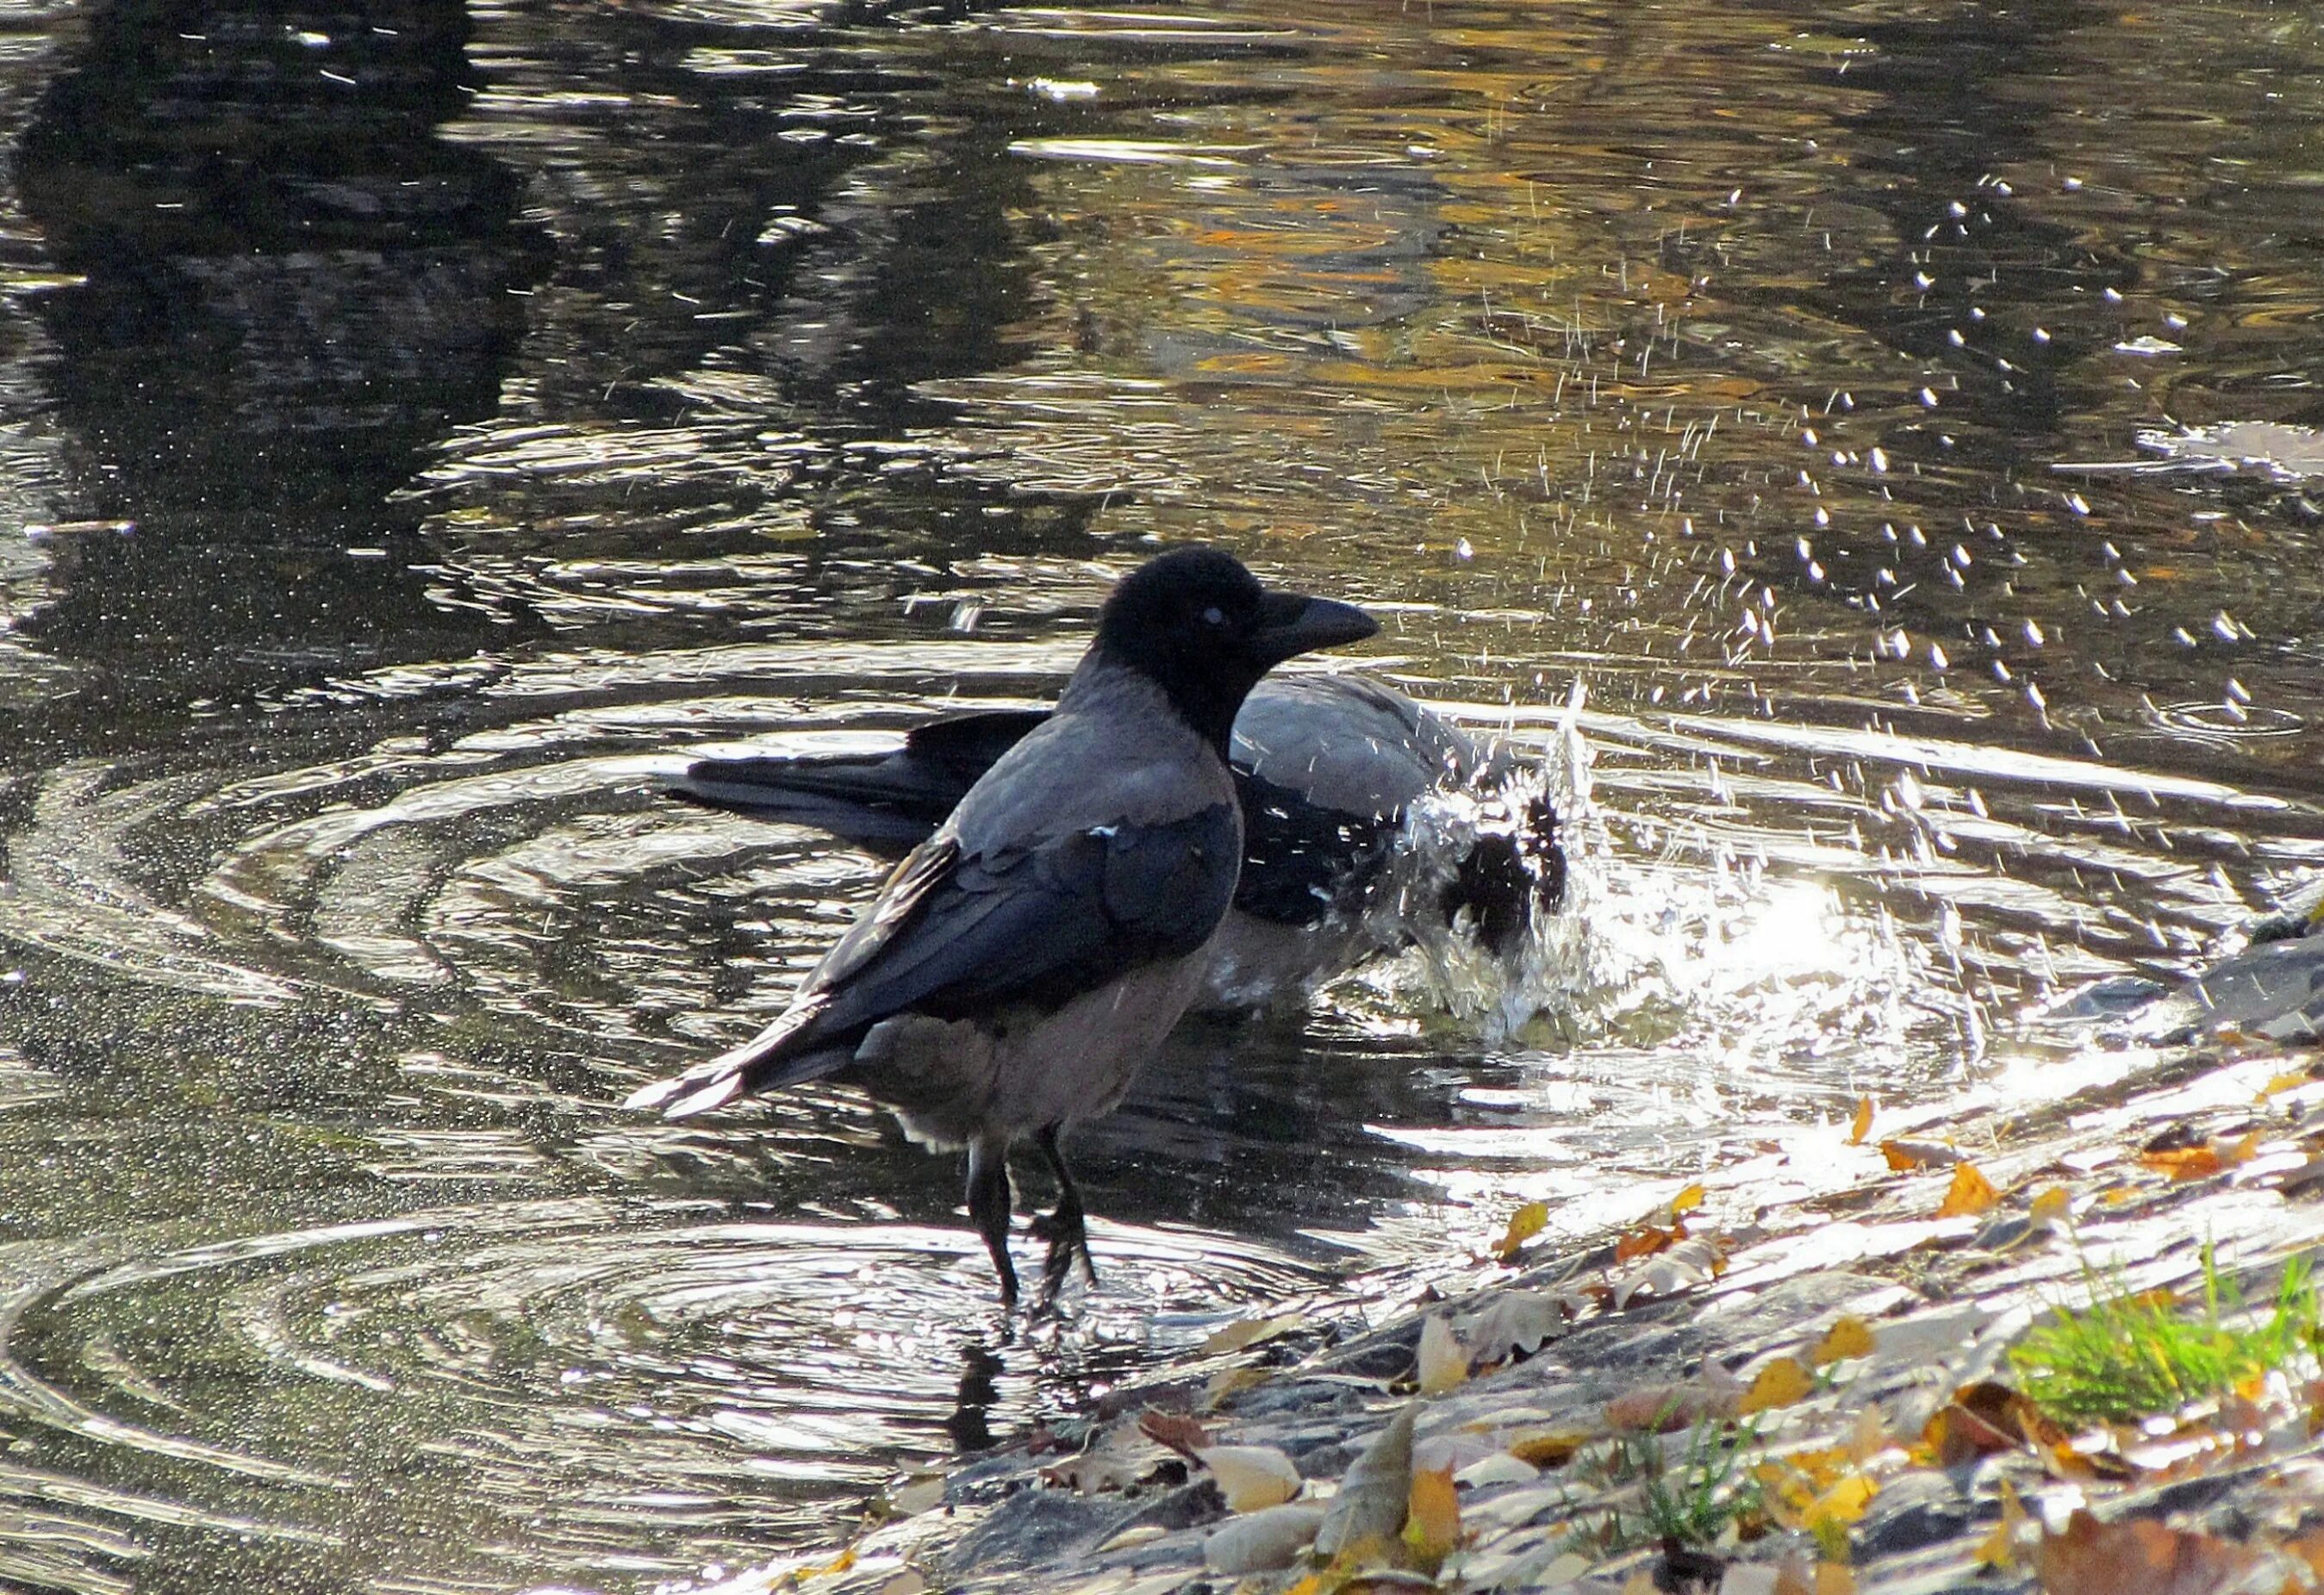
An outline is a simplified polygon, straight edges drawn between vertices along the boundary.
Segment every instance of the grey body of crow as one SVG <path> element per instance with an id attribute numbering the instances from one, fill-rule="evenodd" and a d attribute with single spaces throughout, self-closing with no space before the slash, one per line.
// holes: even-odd
<path id="1" fill-rule="evenodd" d="M 849 931 L 804 983 L 784 1013 L 752 1040 L 636 1095 L 632 1103 L 681 1117 L 719 1106 L 740 1095 L 832 1075 L 849 1081 L 896 1111 L 910 1136 L 930 1146 L 1001 1145 L 1049 1126 L 1065 1126 L 1108 1112 L 1203 982 L 1209 943 L 1233 890 L 1243 831 L 1228 769 L 1142 677 L 1093 659 L 1083 668 L 1058 711 L 1012 747 L 933 834 L 898 866 L 877 909 Z M 1093 955 L 1121 961 L 1121 973 L 1093 989 L 1044 1000 L 1042 973 L 1084 967 Z M 964 880 L 935 910 L 948 919 L 910 919 L 927 905 L 910 891 L 916 874 L 942 871 Z M 1010 984 L 1029 988 L 1021 997 L 989 1004 L 978 999 Z"/>

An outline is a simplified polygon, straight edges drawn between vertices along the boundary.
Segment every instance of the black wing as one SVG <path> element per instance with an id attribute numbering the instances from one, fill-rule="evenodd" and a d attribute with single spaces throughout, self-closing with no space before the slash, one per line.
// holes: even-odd
<path id="1" fill-rule="evenodd" d="M 913 729 L 901 748 L 880 753 L 697 759 L 670 782 L 673 796 L 760 818 L 815 825 L 859 844 L 876 848 L 913 846 L 929 836 L 977 779 L 1048 715 L 1042 710 L 997 710 L 945 717 Z"/>
<path id="2" fill-rule="evenodd" d="M 1195 952 L 1209 939 L 1229 906 L 1239 869 L 1240 826 L 1234 807 L 1218 803 L 1168 825 L 1101 826 L 990 855 L 962 855 L 951 835 L 941 833 L 901 865 L 870 910 L 835 945 L 782 1017 L 754 1040 L 632 1098 L 634 1106 L 663 1106 L 673 1116 L 697 1111 L 741 1094 L 828 1074 L 844 1066 L 867 1031 L 881 1020 L 910 1011 L 945 1019 L 969 1017 L 1019 1002 L 1051 1009 L 1145 964 Z"/>

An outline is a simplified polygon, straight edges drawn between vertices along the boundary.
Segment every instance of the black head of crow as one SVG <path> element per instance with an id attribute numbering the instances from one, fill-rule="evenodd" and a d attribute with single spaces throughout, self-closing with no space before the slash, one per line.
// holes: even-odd
<path id="1" fill-rule="evenodd" d="M 1091 1273 L 1082 1203 L 1059 1148 L 1064 1131 L 1117 1105 L 1139 1065 L 1187 1005 L 1205 974 L 1204 947 L 1226 912 L 1239 876 L 1244 829 L 1225 753 L 1241 701 L 1271 666 L 1305 650 L 1361 640 L 1377 627 L 1348 604 L 1265 589 L 1236 559 L 1212 549 L 1165 553 L 1122 580 L 1102 611 L 1097 634 L 1049 718 L 1005 751 L 895 872 L 769 1027 L 750 1042 L 637 1093 L 630 1102 L 683 1117 L 753 1093 L 830 1076 L 853 1082 L 892 1110 L 914 1139 L 969 1148 L 968 1207 L 1001 1277 L 1004 1301 L 1018 1294 L 1007 1241 L 1012 1203 L 1006 1154 L 1020 1139 L 1038 1143 L 1060 1186 L 1045 1277 L 1053 1293 L 1077 1259 Z"/>
<path id="2" fill-rule="evenodd" d="M 1120 582 L 1103 608 L 1088 664 L 1132 671 L 1159 687 L 1172 709 L 1225 760 L 1242 701 L 1270 668 L 1301 652 L 1361 640 L 1378 630 L 1369 616 L 1347 604 L 1266 589 L 1239 561 L 1213 549 L 1189 548 L 1158 557 Z"/>

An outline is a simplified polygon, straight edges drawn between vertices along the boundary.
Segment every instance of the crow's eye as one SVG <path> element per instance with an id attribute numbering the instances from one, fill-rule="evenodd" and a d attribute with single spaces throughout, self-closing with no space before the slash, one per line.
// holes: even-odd
<path id="1" fill-rule="evenodd" d="M 1204 610 L 1201 619 L 1207 625 L 1216 627 L 1225 624 L 1225 615 L 1220 607 L 1214 605 Z"/>

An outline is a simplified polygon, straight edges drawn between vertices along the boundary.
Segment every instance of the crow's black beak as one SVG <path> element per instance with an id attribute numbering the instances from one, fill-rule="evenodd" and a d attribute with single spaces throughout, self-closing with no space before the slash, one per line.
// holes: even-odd
<path id="1" fill-rule="evenodd" d="M 1263 601 L 1259 627 L 1250 635 L 1250 647 L 1254 661 L 1271 666 L 1303 652 L 1355 642 L 1376 634 L 1379 623 L 1361 610 L 1347 604 L 1291 593 L 1269 593 Z"/>

